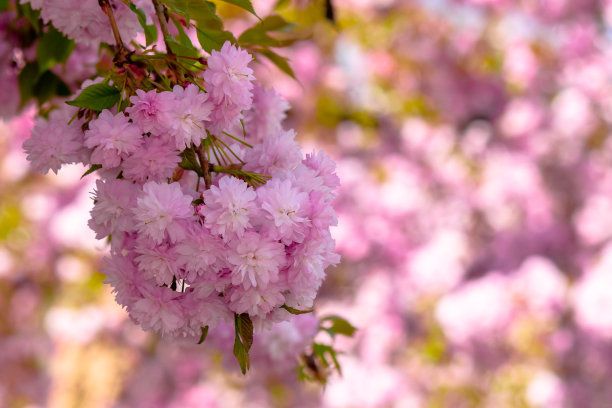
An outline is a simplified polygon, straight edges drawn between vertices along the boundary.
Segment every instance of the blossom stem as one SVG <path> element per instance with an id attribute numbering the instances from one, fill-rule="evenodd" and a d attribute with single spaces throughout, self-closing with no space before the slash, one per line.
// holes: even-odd
<path id="1" fill-rule="evenodd" d="M 199 159 L 203 174 L 205 185 L 205 189 L 210 189 L 212 183 L 211 179 L 209 162 L 205 156 L 202 150 L 202 144 L 199 146 L 195 147 L 195 151 Z"/>
<path id="2" fill-rule="evenodd" d="M 160 4 L 158 0 L 152 0 L 155 10 L 157 16 L 160 24 L 160 28 L 162 32 L 164 38 L 164 42 L 166 46 L 166 51 L 168 55 L 172 58 L 174 54 L 170 47 L 169 43 L 166 39 L 170 37 L 170 35 L 165 14 L 165 10 L 164 5 Z"/>
<path id="3" fill-rule="evenodd" d="M 99 0 L 99 4 L 103 11 L 108 16 L 111 27 L 118 49 L 117 53 L 114 59 L 114 65 L 121 66 L 128 62 L 130 53 L 126 48 L 122 40 L 112 8 L 109 0 Z"/>

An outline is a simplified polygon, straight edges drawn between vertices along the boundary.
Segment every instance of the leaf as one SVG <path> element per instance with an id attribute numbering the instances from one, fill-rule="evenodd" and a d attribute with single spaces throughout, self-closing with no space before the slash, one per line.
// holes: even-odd
<path id="1" fill-rule="evenodd" d="M 348 322 L 348 321 L 341 317 L 337 316 L 329 316 L 321 319 L 321 323 L 330 321 L 333 324 L 328 328 L 324 328 L 333 338 L 336 334 L 340 334 L 348 337 L 352 337 L 357 329 Z"/>
<path id="2" fill-rule="evenodd" d="M 33 89 L 33 94 L 40 105 L 49 100 L 56 95 L 65 97 L 70 95 L 71 91 L 62 79 L 51 71 L 45 71 L 38 80 Z"/>
<path id="3" fill-rule="evenodd" d="M 4 11 L 8 8 L 9 4 L 9 0 L 0 0 L 0 12 Z"/>
<path id="4" fill-rule="evenodd" d="M 194 21 L 198 27 L 203 28 L 214 29 L 223 30 L 223 22 L 216 14 L 216 8 L 215 4 L 208 1 L 196 0 L 160 0 L 172 10 L 183 15 L 186 19 L 190 19 Z"/>
<path id="5" fill-rule="evenodd" d="M 111 108 L 113 106 L 120 100 L 120 91 L 116 88 L 107 84 L 101 83 L 91 85 L 84 89 L 74 100 L 66 102 L 67 104 L 96 111 L 100 111 Z"/>
<path id="6" fill-rule="evenodd" d="M 21 97 L 20 104 L 23 106 L 29 100 L 34 97 L 34 86 L 37 82 L 40 76 L 37 62 L 28 62 L 21 71 L 18 76 L 18 83 Z"/>
<path id="7" fill-rule="evenodd" d="M 249 356 L 245 349 L 243 344 L 239 341 L 238 334 L 236 334 L 233 352 L 238 361 L 243 375 L 247 373 L 246 372 L 250 367 Z"/>
<path id="8" fill-rule="evenodd" d="M 136 7 L 133 3 L 129 2 L 129 7 L 133 12 L 137 14 L 138 20 L 144 31 L 146 40 L 146 45 L 148 46 L 153 43 L 157 41 L 157 29 L 155 25 L 146 25 L 146 16 L 143 10 Z"/>
<path id="9" fill-rule="evenodd" d="M 37 46 L 37 54 L 40 73 L 43 72 L 57 64 L 58 63 L 65 63 L 75 47 L 75 42 L 62 34 L 51 25 L 48 30 L 42 37 Z"/>
<path id="10" fill-rule="evenodd" d="M 179 164 L 180 167 L 186 170 L 191 170 L 196 172 L 200 177 L 204 177 L 204 173 L 203 173 L 200 165 L 196 158 L 195 152 L 191 149 L 187 149 L 178 156 L 182 157 L 182 161 Z"/>
<path id="11" fill-rule="evenodd" d="M 313 343 L 313 354 L 317 356 L 325 367 L 329 367 L 329 363 L 327 359 L 326 354 L 330 356 L 333 362 L 335 367 L 340 374 L 342 374 L 340 365 L 337 359 L 337 354 L 333 347 L 326 345 L 318 343 Z"/>
<path id="12" fill-rule="evenodd" d="M 258 50 L 258 52 L 266 57 L 282 71 L 297 81 L 295 74 L 289 64 L 287 58 L 283 57 L 268 49 L 264 49 L 262 50 Z"/>
<path id="13" fill-rule="evenodd" d="M 283 305 L 280 307 L 286 310 L 290 313 L 294 315 L 297 315 L 311 313 L 314 311 L 312 309 L 308 310 L 301 310 L 295 309 L 286 305 Z"/>
<path id="14" fill-rule="evenodd" d="M 212 50 L 220 50 L 225 42 L 229 41 L 236 44 L 236 40 L 232 33 L 228 31 L 213 29 L 202 28 L 198 27 L 196 33 L 201 46 L 206 52 L 211 53 Z"/>
<path id="15" fill-rule="evenodd" d="M 20 13 L 28 20 L 37 34 L 40 34 L 41 30 L 40 19 L 40 10 L 34 10 L 29 3 L 19 3 L 19 9 Z"/>
<path id="16" fill-rule="evenodd" d="M 81 179 L 90 174 L 102 168 L 102 165 L 100 164 L 92 164 L 92 165 L 81 177 Z"/>
<path id="17" fill-rule="evenodd" d="M 221 1 L 235 5 L 243 9 L 248 11 L 254 15 L 259 18 L 259 17 L 256 13 L 250 0 L 221 0 Z"/>
<path id="18" fill-rule="evenodd" d="M 238 328 L 238 332 L 245 347 L 247 352 L 249 351 L 253 343 L 253 325 L 249 315 L 247 313 L 243 313 L 237 316 L 237 320 Z"/>
<path id="19" fill-rule="evenodd" d="M 235 339 L 233 353 L 236 357 L 241 368 L 241 371 L 244 375 L 250 367 L 250 359 L 248 353 L 253 342 L 253 328 L 251 320 L 248 314 L 244 313 L 240 315 L 235 314 Z"/>
<path id="20" fill-rule="evenodd" d="M 258 23 L 245 31 L 239 36 L 238 41 L 242 44 L 260 45 L 266 47 L 281 47 L 293 44 L 298 38 L 277 39 L 269 35 L 268 32 L 281 31 L 286 31 L 295 25 L 286 21 L 281 15 L 271 15 L 262 20 Z"/>
<path id="21" fill-rule="evenodd" d="M 206 326 L 201 328 L 201 336 L 197 344 L 202 344 L 205 340 L 207 336 L 209 328 L 209 326 Z"/>

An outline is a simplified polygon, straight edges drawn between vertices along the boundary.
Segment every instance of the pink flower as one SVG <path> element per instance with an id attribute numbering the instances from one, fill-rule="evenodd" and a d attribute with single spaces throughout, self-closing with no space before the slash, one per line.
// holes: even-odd
<path id="1" fill-rule="evenodd" d="M 128 307 L 133 304 L 136 300 L 142 297 L 142 293 L 154 286 L 148 281 L 139 272 L 133 261 L 133 257 L 116 254 L 113 254 L 109 257 L 104 257 L 105 265 L 100 271 L 109 277 L 103 282 L 109 284 L 113 287 L 113 291 L 116 295 L 116 300 L 120 305 Z"/>
<path id="2" fill-rule="evenodd" d="M 283 294 L 284 286 L 277 284 L 272 284 L 265 287 L 251 287 L 247 289 L 242 286 L 233 287 L 228 293 L 229 299 L 229 309 L 237 314 L 246 313 L 253 317 L 258 316 L 264 317 L 275 309 L 284 304 L 284 298 Z"/>
<path id="3" fill-rule="evenodd" d="M 181 159 L 179 156 L 179 151 L 159 137 L 152 136 L 144 138 L 139 148 L 131 155 L 124 160 L 122 165 L 124 177 L 135 181 L 141 183 L 148 181 L 164 181 L 172 177 L 173 173 Z"/>
<path id="4" fill-rule="evenodd" d="M 256 84 L 253 91 L 253 105 L 251 110 L 245 112 L 244 117 L 245 128 L 249 139 L 261 142 L 266 138 L 276 133 L 281 130 L 281 123 L 286 117 L 286 113 L 289 109 L 289 103 L 273 89 L 268 90 L 264 88 L 260 84 Z"/>
<path id="5" fill-rule="evenodd" d="M 146 92 L 142 90 L 138 89 L 136 95 L 130 96 L 130 101 L 133 105 L 125 109 L 130 117 L 141 129 L 145 133 L 150 132 L 155 135 L 160 135 L 166 131 L 168 126 L 172 119 L 170 113 L 175 108 L 178 103 L 173 93 L 169 92 L 157 92 L 153 90 Z"/>
<path id="6" fill-rule="evenodd" d="M 322 151 L 317 152 L 313 151 L 312 153 L 306 154 L 306 158 L 302 162 L 309 168 L 315 171 L 317 175 L 323 178 L 323 183 L 331 192 L 340 186 L 340 180 L 336 173 L 336 165 L 334 161 Z"/>
<path id="7" fill-rule="evenodd" d="M 280 241 L 287 246 L 293 242 L 302 242 L 307 232 L 310 222 L 307 218 L 308 212 L 308 195 L 294 188 L 290 180 L 285 180 L 273 179 L 265 185 L 257 190 L 257 195 L 262 207 L 262 218 L 261 222 L 264 229 L 270 238 Z"/>
<path id="8" fill-rule="evenodd" d="M 286 262 L 286 258 L 283 245 L 275 241 L 270 240 L 254 232 L 248 232 L 239 240 L 230 242 L 230 251 L 227 255 L 228 260 L 232 267 L 232 285 L 243 285 L 245 289 L 258 286 L 265 286 L 269 283 L 277 280 L 279 269 L 283 267 Z"/>
<path id="9" fill-rule="evenodd" d="M 185 277 L 190 283 L 194 281 L 198 275 L 202 275 L 208 272 L 216 272 L 215 269 L 219 269 L 222 264 L 221 259 L 225 250 L 223 243 L 217 236 L 212 235 L 207 228 L 198 226 L 190 230 L 186 238 L 176 246 L 176 250 L 179 262 L 185 270 Z"/>
<path id="10" fill-rule="evenodd" d="M 243 169 L 247 171 L 252 171 L 272 176 L 276 176 L 290 171 L 296 168 L 300 163 L 302 159 L 302 155 L 300 147 L 295 140 L 295 132 L 292 130 L 288 131 L 281 131 L 267 138 L 261 143 L 248 150 L 245 156 L 246 164 Z"/>
<path id="11" fill-rule="evenodd" d="M 116 179 L 109 179 L 105 181 L 101 180 L 96 180 L 96 188 L 94 191 L 94 199 L 95 203 L 91 213 L 91 217 L 88 223 L 89 227 L 96 233 L 96 238 L 101 239 L 109 235 L 119 232 L 126 232 L 132 230 L 135 226 L 132 211 L 136 204 L 136 197 L 138 193 L 138 187 L 129 181 Z"/>
<path id="12" fill-rule="evenodd" d="M 247 66 L 252 59 L 250 54 L 238 47 L 232 46 L 230 42 L 226 41 L 220 51 L 213 50 L 208 60 L 208 68 L 204 73 L 204 78 L 210 89 L 207 88 L 212 96 L 213 100 L 218 104 L 225 102 L 236 106 L 241 110 L 245 110 L 250 108 L 252 101 L 252 95 L 251 91 L 253 87 L 252 80 L 254 80 L 253 71 Z"/>
<path id="13" fill-rule="evenodd" d="M 151 243 L 153 245 L 141 245 L 134 250 L 139 255 L 134 258 L 141 273 L 145 276 L 155 280 L 160 285 L 170 285 L 175 277 L 178 273 L 177 256 L 176 250 L 172 246 L 166 245 L 160 245 Z"/>
<path id="14" fill-rule="evenodd" d="M 57 174 L 58 171 L 63 164 L 76 163 L 86 159 L 87 152 L 83 145 L 83 135 L 80 129 L 81 123 L 75 120 L 69 125 L 72 114 L 71 110 L 67 109 L 51 111 L 48 121 L 41 118 L 37 118 L 33 127 L 30 138 L 23 143 L 23 148 L 27 155 L 27 159 L 31 162 L 31 166 L 36 170 L 44 174 L 50 170 Z"/>
<path id="15" fill-rule="evenodd" d="M 119 166 L 121 159 L 136 151 L 140 145 L 141 141 L 141 130 L 134 124 L 129 122 L 129 119 L 122 113 L 114 115 L 108 110 L 103 110 L 97 119 L 89 123 L 89 129 L 85 133 L 85 145 L 89 148 L 94 148 L 91 158 L 92 163 L 99 164 L 108 169 Z"/>
<path id="16" fill-rule="evenodd" d="M 153 287 L 144 293 L 142 298 L 135 301 L 130 310 L 131 317 L 146 330 L 153 330 L 166 335 L 175 335 L 186 323 L 185 314 L 178 299 L 182 294 L 165 287 Z"/>
<path id="17" fill-rule="evenodd" d="M 143 194 L 137 200 L 137 206 L 134 211 L 138 232 L 152 239 L 155 243 L 160 244 L 167 235 L 172 243 L 185 238 L 185 227 L 183 222 L 188 221 L 193 217 L 193 209 L 191 205 L 192 197 L 183 193 L 178 183 L 171 183 L 171 184 L 152 182 L 147 182 L 143 187 Z"/>
<path id="18" fill-rule="evenodd" d="M 208 100 L 208 94 L 200 91 L 196 85 L 190 84 L 186 88 L 176 85 L 173 89 L 175 104 L 169 113 L 170 117 L 168 124 L 170 133 L 174 138 L 177 149 L 182 150 L 192 145 L 199 146 L 202 138 L 206 136 L 204 122 L 209 119 L 213 105 Z"/>
<path id="19" fill-rule="evenodd" d="M 205 206 L 200 207 L 199 214 L 205 217 L 204 224 L 210 229 L 213 234 L 220 234 L 226 241 L 235 235 L 241 238 L 246 229 L 252 226 L 250 221 L 256 214 L 257 208 L 255 204 L 256 192 L 245 182 L 237 178 L 229 176 L 224 176 L 219 181 L 219 186 L 213 186 L 203 194 Z"/>

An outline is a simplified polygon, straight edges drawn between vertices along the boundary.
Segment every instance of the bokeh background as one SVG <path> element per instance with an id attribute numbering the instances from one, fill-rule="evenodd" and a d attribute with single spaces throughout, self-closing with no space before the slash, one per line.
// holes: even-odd
<path id="1" fill-rule="evenodd" d="M 340 222 L 333 232 L 343 262 L 329 271 L 316 305 L 317 315 L 340 314 L 359 329 L 353 338 L 337 337 L 343 376 L 333 373 L 326 387 L 298 380 L 296 359 L 310 339 L 307 317 L 257 338 L 251 373 L 243 378 L 231 356 L 222 351 L 223 336 L 200 345 L 170 343 L 142 331 L 114 301 L 97 268 L 106 248 L 87 227 L 94 177 L 79 179 L 85 169 L 69 165 L 56 175 L 41 176 L 30 171 L 21 147 L 33 123 L 34 107 L 17 112 L 16 72 L 7 63 L 2 70 L 0 141 L 0 406 L 5 407 L 469 407 L 612 407 L 612 54 L 612 0 L 286 0 L 253 1 L 258 14 L 280 13 L 311 36 L 278 53 L 289 57 L 299 83 L 267 64 L 256 64 L 257 77 L 286 97 L 292 106 L 284 125 L 295 128 L 306 151 L 320 147 L 336 160 L 342 185 L 336 204 Z M 78 70 L 84 79 L 96 58 L 83 53 L 73 55 L 64 70 Z M 230 6 L 219 10 L 236 33 L 244 29 L 247 16 Z M 11 53 L 10 42 L 0 38 L 0 52 Z"/>

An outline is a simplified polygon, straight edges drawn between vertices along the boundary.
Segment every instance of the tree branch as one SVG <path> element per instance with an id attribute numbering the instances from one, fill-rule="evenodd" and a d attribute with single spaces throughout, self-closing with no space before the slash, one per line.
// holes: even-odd
<path id="1" fill-rule="evenodd" d="M 174 56 L 174 55 L 166 39 L 171 36 L 170 35 L 166 19 L 165 9 L 164 5 L 160 4 L 158 0 L 152 0 L 158 20 L 159 20 L 160 26 L 166 47 L 166 53 L 170 56 Z"/>
<path id="2" fill-rule="evenodd" d="M 105 14 L 108 16 L 111 27 L 118 49 L 114 59 L 114 63 L 118 66 L 122 66 L 129 61 L 130 53 L 126 48 L 122 40 L 112 8 L 109 0 L 99 0 L 99 5 Z"/>
<path id="3" fill-rule="evenodd" d="M 194 147 L 199 160 L 204 176 L 203 176 L 205 183 L 205 189 L 210 189 L 212 183 L 210 171 L 210 166 L 209 162 L 205 156 L 202 149 L 202 143 L 200 146 Z"/>

